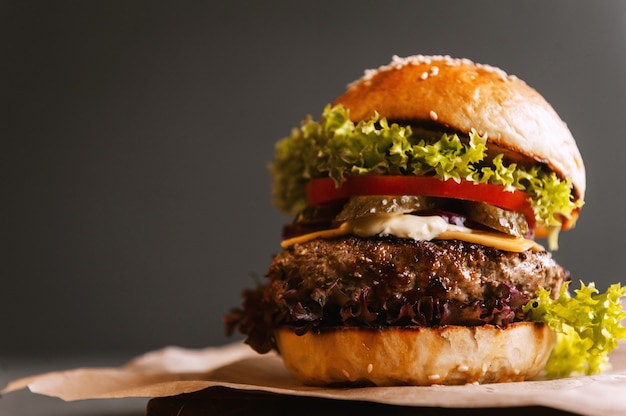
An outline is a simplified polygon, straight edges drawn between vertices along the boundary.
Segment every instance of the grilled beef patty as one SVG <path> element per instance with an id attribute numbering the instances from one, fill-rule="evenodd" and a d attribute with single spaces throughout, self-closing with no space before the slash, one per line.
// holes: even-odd
<path id="1" fill-rule="evenodd" d="M 344 325 L 373 327 L 407 325 L 429 326 L 494 324 L 502 326 L 525 319 L 521 308 L 542 287 L 556 293 L 563 281 L 569 279 L 569 274 L 545 251 L 507 252 L 484 246 L 456 240 L 432 241 L 417 241 L 392 237 L 362 238 L 348 236 L 335 239 L 319 239 L 292 246 L 275 256 L 266 274 L 269 279 L 266 285 L 245 293 L 244 309 L 234 310 L 226 320 L 231 332 L 238 326 L 240 331 L 248 335 L 248 342 L 258 350 L 271 349 L 273 342 L 272 329 L 280 325 L 290 325 L 300 332 Z"/>

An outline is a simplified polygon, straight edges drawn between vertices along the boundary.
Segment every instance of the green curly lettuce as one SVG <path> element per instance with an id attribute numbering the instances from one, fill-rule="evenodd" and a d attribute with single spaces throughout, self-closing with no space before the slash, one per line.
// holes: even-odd
<path id="1" fill-rule="evenodd" d="M 545 367 L 546 378 L 559 378 L 577 375 L 590 375 L 600 373 L 610 368 L 609 353 L 618 346 L 618 341 L 626 339 L 626 328 L 621 323 L 626 317 L 626 312 L 622 308 L 620 298 L 626 296 L 626 288 L 618 284 L 611 285 L 605 293 L 600 294 L 593 283 L 585 285 L 581 282 L 581 288 L 574 291 L 575 297 L 568 294 L 568 284 L 562 285 L 559 296 L 555 301 L 547 290 L 542 289 L 536 298 L 530 300 L 523 308 L 524 312 L 529 313 L 532 320 L 545 322 L 557 333 L 557 340 Z"/>
<path id="2" fill-rule="evenodd" d="M 350 120 L 348 110 L 341 106 L 327 105 L 319 122 L 313 120 L 309 117 L 303 121 L 301 127 L 293 130 L 290 136 L 279 141 L 276 145 L 274 163 L 269 167 L 274 181 L 273 189 L 274 202 L 280 210 L 290 215 L 294 215 L 305 207 L 305 185 L 311 179 L 321 177 L 331 177 L 339 187 L 347 175 L 379 174 L 384 175 L 410 174 L 435 176 L 443 180 L 468 181 L 501 185 L 508 190 L 518 189 L 527 193 L 538 223 L 554 230 L 559 230 L 563 218 L 570 218 L 573 212 L 582 205 L 582 201 L 573 201 L 571 181 L 559 179 L 555 174 L 540 166 L 526 168 L 513 163 L 505 166 L 502 154 L 487 161 L 487 138 L 479 135 L 476 131 L 469 132 L 469 140 L 462 141 L 456 134 L 444 134 L 436 141 L 420 138 L 414 135 L 410 126 L 400 126 L 376 115 L 369 120 L 354 123 Z"/>

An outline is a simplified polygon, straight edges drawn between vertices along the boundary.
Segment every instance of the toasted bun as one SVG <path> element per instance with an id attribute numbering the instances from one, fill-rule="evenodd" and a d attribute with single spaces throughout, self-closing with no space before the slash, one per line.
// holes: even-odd
<path id="1" fill-rule="evenodd" d="M 287 328 L 281 328 L 275 331 L 278 349 L 288 370 L 303 383 L 309 385 L 374 385 L 378 386 L 486 383 L 520 381 L 536 376 L 544 367 L 555 341 L 555 334 L 546 324 L 523 322 L 511 325 L 504 329 L 489 325 L 475 327 L 447 326 L 435 328 L 405 327 L 377 329 L 343 327 L 316 333 L 309 332 L 300 336 Z"/>
<path id="2" fill-rule="evenodd" d="M 474 129 L 481 135 L 487 134 L 489 142 L 507 152 L 512 152 L 546 164 L 562 178 L 571 178 L 577 197 L 583 199 L 586 185 L 584 165 L 575 141 L 566 125 L 551 106 L 538 92 L 516 77 L 508 75 L 498 68 L 474 63 L 466 59 L 454 59 L 447 56 L 424 56 L 419 55 L 406 58 L 395 57 L 390 64 L 375 70 L 368 70 L 363 78 L 351 84 L 346 92 L 336 100 L 335 104 L 342 104 L 348 108 L 353 121 L 368 119 L 377 113 L 391 121 L 401 121 L 419 123 L 436 123 L 454 131 L 467 133 Z"/>

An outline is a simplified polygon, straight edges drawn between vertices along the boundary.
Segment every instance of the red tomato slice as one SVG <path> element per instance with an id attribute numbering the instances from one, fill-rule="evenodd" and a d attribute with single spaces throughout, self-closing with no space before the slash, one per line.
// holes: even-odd
<path id="1" fill-rule="evenodd" d="M 462 180 L 458 183 L 453 180 L 441 180 L 435 177 L 409 176 L 354 175 L 348 176 L 340 187 L 336 187 L 335 182 L 330 178 L 320 178 L 309 181 L 306 190 L 307 204 L 315 206 L 324 205 L 356 195 L 418 195 L 459 199 L 473 201 L 484 202 L 505 209 L 523 213 L 526 217 L 531 230 L 535 225 L 535 216 L 529 201 L 530 196 L 520 190 L 506 191 L 503 186 L 491 184 L 477 183 Z"/>

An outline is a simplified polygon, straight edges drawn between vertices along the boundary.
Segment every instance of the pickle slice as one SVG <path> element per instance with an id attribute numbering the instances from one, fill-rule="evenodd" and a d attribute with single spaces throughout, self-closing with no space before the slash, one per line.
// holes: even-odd
<path id="1" fill-rule="evenodd" d="M 440 198 L 427 197 L 423 196 L 404 195 L 402 196 L 352 196 L 344 206 L 342 211 L 335 217 L 335 222 L 342 222 L 368 215 L 379 213 L 408 213 L 427 210 L 434 209 L 439 207 L 438 201 Z"/>
<path id="2" fill-rule="evenodd" d="M 463 205 L 463 212 L 466 217 L 489 228 L 511 235 L 519 237 L 523 237 L 529 233 L 529 226 L 525 216 L 521 213 L 504 209 L 488 204 L 480 202 L 465 202 Z"/>

